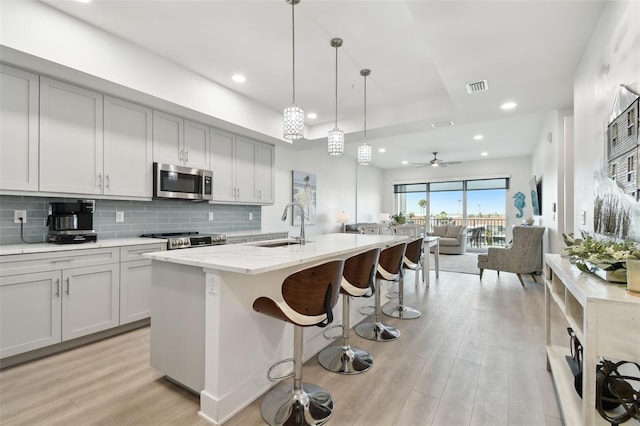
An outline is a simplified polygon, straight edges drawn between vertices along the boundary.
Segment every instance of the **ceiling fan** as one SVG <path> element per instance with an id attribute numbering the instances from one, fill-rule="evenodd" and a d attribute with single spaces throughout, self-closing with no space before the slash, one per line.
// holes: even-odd
<path id="1" fill-rule="evenodd" d="M 449 165 L 458 164 L 462 164 L 462 162 L 458 161 L 446 162 L 442 160 L 437 158 L 437 152 L 433 152 L 434 158 L 427 163 L 411 163 L 417 165 L 420 167 L 428 166 L 435 167 L 446 167 Z"/>

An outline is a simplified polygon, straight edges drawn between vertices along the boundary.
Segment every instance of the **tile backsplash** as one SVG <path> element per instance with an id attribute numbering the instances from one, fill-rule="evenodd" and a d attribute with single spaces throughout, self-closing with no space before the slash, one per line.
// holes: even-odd
<path id="1" fill-rule="evenodd" d="M 135 237 L 145 233 L 187 231 L 198 231 L 202 233 L 228 233 L 242 231 L 261 230 L 261 207 L 249 205 L 224 205 L 192 202 L 187 200 L 162 200 L 140 201 L 104 200 L 97 199 L 95 204 L 94 225 L 99 240 L 118 238 Z M 19 224 L 14 224 L 14 210 L 27 210 L 27 219 L 23 229 L 23 237 L 28 242 L 45 242 L 48 231 L 46 224 L 50 202 L 75 201 L 79 198 L 13 196 L 3 195 L 0 199 L 0 245 L 22 243 Z M 124 213 L 124 222 L 116 223 L 116 211 Z M 213 220 L 209 221 L 209 213 L 213 213 Z M 253 220 L 248 220 L 251 214 Z"/>

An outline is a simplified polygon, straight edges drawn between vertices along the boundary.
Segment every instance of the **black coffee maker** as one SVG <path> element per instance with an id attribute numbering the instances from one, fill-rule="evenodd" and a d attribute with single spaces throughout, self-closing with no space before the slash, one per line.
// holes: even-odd
<path id="1" fill-rule="evenodd" d="M 95 200 L 79 200 L 75 202 L 54 202 L 50 203 L 50 213 L 47 220 L 47 224 L 49 228 L 48 238 L 48 242 L 64 244 L 67 243 L 80 243 L 93 241 L 97 241 L 97 235 L 93 227 L 93 214 L 95 207 Z"/>

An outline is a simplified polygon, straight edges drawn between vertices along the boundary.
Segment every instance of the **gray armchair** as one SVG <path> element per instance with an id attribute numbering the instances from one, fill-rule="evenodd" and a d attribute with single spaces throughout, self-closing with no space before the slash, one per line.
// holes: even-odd
<path id="1" fill-rule="evenodd" d="M 530 274 L 537 283 L 534 273 L 540 267 L 539 262 L 541 254 L 541 243 L 545 228 L 538 226 L 515 226 L 513 229 L 513 239 L 510 247 L 489 247 L 487 254 L 482 254 L 478 255 L 478 263 L 477 265 L 480 270 L 480 278 L 481 280 L 485 269 L 500 271 L 511 272 L 516 274 L 522 286 L 524 287 L 524 283 L 520 274 Z"/>

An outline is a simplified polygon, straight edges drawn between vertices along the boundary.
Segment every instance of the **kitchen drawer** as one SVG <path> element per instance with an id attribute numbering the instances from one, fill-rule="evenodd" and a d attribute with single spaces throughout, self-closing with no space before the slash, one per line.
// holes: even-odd
<path id="1" fill-rule="evenodd" d="M 22 254 L 14 255 L 0 256 L 0 276 L 9 276 L 19 274 L 40 272 L 63 269 L 118 263 L 120 259 L 118 246 L 111 248 L 100 248 L 50 252 L 51 253 Z"/>
<path id="2" fill-rule="evenodd" d="M 124 262 L 142 260 L 146 260 L 141 254 L 146 253 L 166 250 L 167 244 L 165 243 L 157 243 L 155 244 L 136 245 L 120 247 L 120 261 Z"/>

